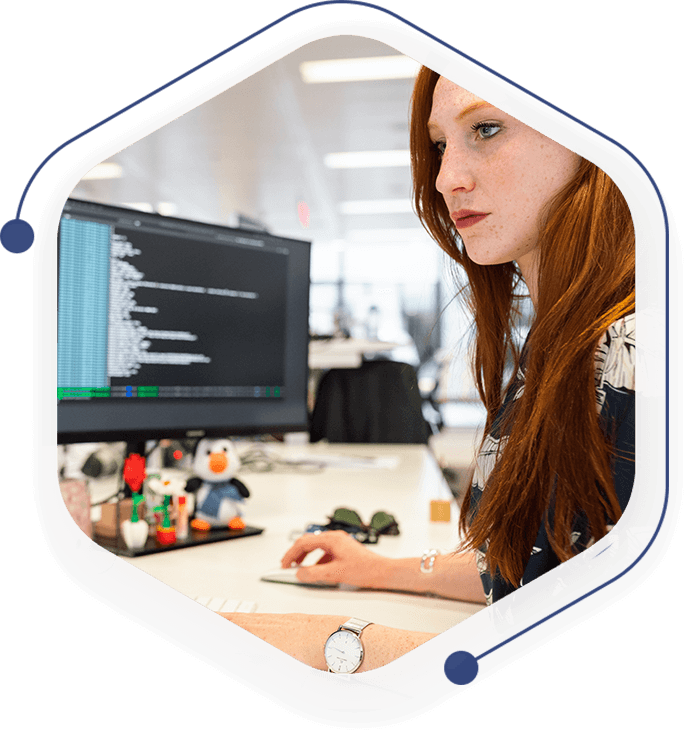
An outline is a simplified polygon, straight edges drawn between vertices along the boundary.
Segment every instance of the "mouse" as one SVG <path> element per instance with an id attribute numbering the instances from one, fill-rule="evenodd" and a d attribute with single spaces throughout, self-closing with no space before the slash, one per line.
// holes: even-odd
<path id="1" fill-rule="evenodd" d="M 339 584 L 335 583 L 320 582 L 308 583 L 301 582 L 297 578 L 297 573 L 300 567 L 291 567 L 274 570 L 265 574 L 259 578 L 263 581 L 283 583 L 300 585 L 310 587 L 336 588 Z"/>

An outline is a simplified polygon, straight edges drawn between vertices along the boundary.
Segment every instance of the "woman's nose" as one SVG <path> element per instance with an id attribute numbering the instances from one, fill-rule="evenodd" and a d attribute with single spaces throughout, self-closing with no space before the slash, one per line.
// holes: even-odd
<path id="1" fill-rule="evenodd" d="M 462 153 L 449 146 L 447 147 L 443 155 L 438 175 L 436 179 L 436 189 L 443 195 L 450 195 L 458 191 L 469 192 L 473 190 L 475 186 L 475 179 L 470 168 L 468 159 L 462 155 Z"/>

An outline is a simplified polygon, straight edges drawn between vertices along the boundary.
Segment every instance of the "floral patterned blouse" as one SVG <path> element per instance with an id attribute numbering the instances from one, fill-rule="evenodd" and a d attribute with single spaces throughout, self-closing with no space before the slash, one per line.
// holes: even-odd
<path id="1" fill-rule="evenodd" d="M 656 360 L 663 358 L 664 330 L 662 312 L 649 310 L 630 314 L 612 324 L 603 336 L 595 355 L 595 370 L 597 406 L 603 428 L 614 428 L 616 447 L 628 456 L 635 454 L 635 401 L 636 393 L 647 397 L 662 394 L 663 378 L 658 378 L 656 372 L 664 366 Z M 524 391 L 526 352 L 523 348 L 518 373 L 509 387 L 502 405 L 493 425 L 478 454 L 471 490 L 472 510 L 478 506 L 487 481 L 497 461 L 499 451 L 505 444 L 507 437 L 500 438 L 499 432 L 501 420 Z M 543 522 L 542 522 L 520 583 L 520 587 L 559 565 L 560 561 L 551 549 Z M 513 592 L 515 588 L 498 575 L 493 579 L 485 566 L 486 545 L 477 551 L 477 563 L 488 606 Z M 635 464 L 619 458 L 615 465 L 614 482 L 621 510 L 625 509 L 632 492 L 635 479 Z M 587 520 L 578 516 L 573 527 L 573 544 L 578 554 L 594 543 L 587 535 Z"/>

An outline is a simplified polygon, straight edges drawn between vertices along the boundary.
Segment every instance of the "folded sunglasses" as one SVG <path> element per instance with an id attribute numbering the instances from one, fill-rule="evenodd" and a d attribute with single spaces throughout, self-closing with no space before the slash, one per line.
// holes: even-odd
<path id="1" fill-rule="evenodd" d="M 380 535 L 399 535 L 400 531 L 396 519 L 391 514 L 381 511 L 374 513 L 369 524 L 365 524 L 357 512 L 346 508 L 337 508 L 329 518 L 329 523 L 325 528 L 329 530 L 344 530 L 351 534 L 359 541 L 363 543 L 376 543 Z"/>

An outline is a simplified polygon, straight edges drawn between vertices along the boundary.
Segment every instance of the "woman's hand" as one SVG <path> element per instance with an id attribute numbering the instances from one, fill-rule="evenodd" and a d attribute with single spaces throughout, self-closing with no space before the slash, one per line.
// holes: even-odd
<path id="1" fill-rule="evenodd" d="M 299 567 L 296 579 L 307 584 L 320 582 L 344 584 L 367 589 L 392 590 L 431 594 L 446 598 L 475 603 L 485 604 L 486 600 L 477 569 L 475 552 L 467 552 L 442 555 L 436 558 L 435 565 L 432 573 L 423 574 L 420 569 L 420 557 L 394 559 L 378 555 L 343 531 L 330 531 L 317 534 L 307 534 L 298 539 L 282 558 L 282 567 L 287 568 L 293 565 L 300 565 L 308 554 L 316 550 L 323 550 L 323 555 L 315 565 Z"/>
<path id="2" fill-rule="evenodd" d="M 282 567 L 286 568 L 301 564 L 309 553 L 316 550 L 322 550 L 324 554 L 315 565 L 301 567 L 297 574 L 298 580 L 307 584 L 320 582 L 345 584 L 358 587 L 375 589 L 387 587 L 389 559 L 369 551 L 366 546 L 358 542 L 344 531 L 329 531 L 317 534 L 307 534 L 298 539 L 286 553 L 282 560 Z"/>

